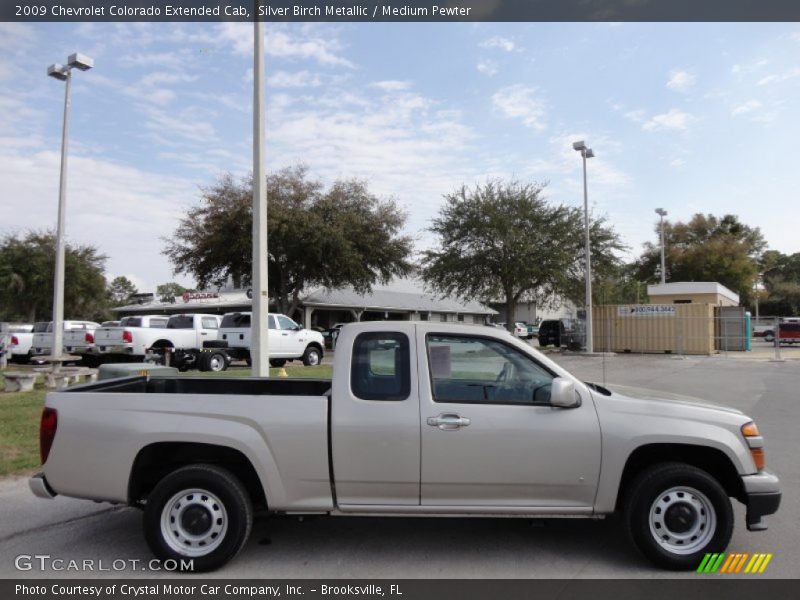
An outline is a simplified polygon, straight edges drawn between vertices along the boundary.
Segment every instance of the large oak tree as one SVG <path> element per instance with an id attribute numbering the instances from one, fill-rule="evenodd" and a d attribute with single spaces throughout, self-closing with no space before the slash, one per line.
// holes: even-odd
<path id="1" fill-rule="evenodd" d="M 505 302 L 509 330 L 513 329 L 513 317 L 517 304 L 525 300 L 545 301 L 554 296 L 566 297 L 580 305 L 584 303 L 584 218 L 582 209 L 547 203 L 543 194 L 544 185 L 514 181 L 491 180 L 484 184 L 469 188 L 465 186 L 445 196 L 445 203 L 430 229 L 438 237 L 438 247 L 424 252 L 422 274 L 427 283 L 437 292 L 482 301 L 501 299 Z M 623 248 L 617 235 L 603 219 L 591 219 L 590 226 L 593 276 L 601 278 L 619 263 L 615 252 Z"/>
<path id="2" fill-rule="evenodd" d="M 306 167 L 296 166 L 282 170 L 267 177 L 268 211 L 268 249 L 269 293 L 280 312 L 291 314 L 297 308 L 303 291 L 315 286 L 333 288 L 349 286 L 360 292 L 368 292 L 376 282 L 386 283 L 395 275 L 406 275 L 410 270 L 411 239 L 399 234 L 406 218 L 393 200 L 377 198 L 365 182 L 353 179 L 336 181 L 327 191 L 321 182 L 310 178 Z M 173 263 L 176 273 L 186 273 L 195 277 L 200 287 L 223 284 L 230 276 L 235 287 L 249 286 L 252 270 L 252 179 L 238 181 L 226 174 L 215 184 L 203 190 L 200 206 L 189 211 L 167 243 L 165 253 Z"/>
<path id="3" fill-rule="evenodd" d="M 24 320 L 30 322 L 38 320 L 48 320 L 52 317 L 53 285 L 55 262 L 55 237 L 52 233 L 31 231 L 24 235 L 6 235 L 0 242 L 0 317 L 6 320 Z M 64 315 L 68 319 L 91 319 L 100 320 L 106 317 L 108 299 L 104 269 L 106 258 L 94 246 L 66 244 L 65 261 Z"/>

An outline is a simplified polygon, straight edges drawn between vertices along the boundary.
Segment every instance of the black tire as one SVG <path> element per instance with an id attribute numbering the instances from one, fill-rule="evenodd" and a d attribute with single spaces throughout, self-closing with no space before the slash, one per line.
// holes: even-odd
<path id="1" fill-rule="evenodd" d="M 284 367 L 287 361 L 286 359 L 270 359 L 269 361 L 271 367 L 278 368 Z"/>
<path id="2" fill-rule="evenodd" d="M 199 371 L 204 372 L 209 371 L 209 367 L 207 361 L 209 354 L 204 352 L 200 352 L 197 356 L 195 362 L 195 366 Z"/>
<path id="3" fill-rule="evenodd" d="M 206 371 L 217 372 L 226 371 L 230 363 L 229 358 L 225 352 L 217 351 L 205 352 L 201 355 Z"/>
<path id="4" fill-rule="evenodd" d="M 774 332 L 770 330 L 771 331 L 766 331 L 763 336 L 765 341 L 769 342 L 773 342 L 775 340 L 775 336 Z"/>
<path id="5" fill-rule="evenodd" d="M 185 570 L 197 572 L 211 571 L 221 567 L 234 558 L 244 546 L 250 534 L 253 520 L 253 511 L 250 497 L 241 482 L 227 470 L 213 465 L 199 464 L 181 468 L 165 476 L 155 487 L 148 497 L 144 513 L 143 523 L 145 538 L 152 552 L 161 560 L 176 560 L 180 569 L 182 561 L 193 560 L 193 565 Z M 185 534 L 205 528 L 191 541 Z"/>
<path id="6" fill-rule="evenodd" d="M 723 552 L 726 548 L 732 536 L 734 518 L 730 499 L 721 484 L 705 471 L 683 463 L 672 462 L 655 465 L 645 470 L 636 477 L 629 487 L 624 501 L 623 514 L 628 533 L 635 544 L 647 558 L 660 567 L 672 570 L 696 570 L 706 553 Z"/>
<path id="7" fill-rule="evenodd" d="M 315 366 L 321 364 L 322 356 L 322 351 L 316 346 L 309 345 L 306 349 L 302 357 L 302 361 L 305 366 Z"/>

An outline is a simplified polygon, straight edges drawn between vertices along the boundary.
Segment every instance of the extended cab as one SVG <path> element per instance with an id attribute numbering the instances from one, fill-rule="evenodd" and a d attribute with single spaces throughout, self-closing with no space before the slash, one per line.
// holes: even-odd
<path id="1" fill-rule="evenodd" d="M 268 337 L 270 362 L 272 366 L 281 367 L 289 360 L 302 360 L 306 366 L 319 364 L 323 358 L 324 338 L 321 333 L 311 330 L 305 329 L 285 315 L 269 313 L 268 318 Z M 233 358 L 245 360 L 250 364 L 251 326 L 251 312 L 237 312 L 224 315 L 220 326 L 219 339 L 228 350 L 228 354 Z"/>
<path id="2" fill-rule="evenodd" d="M 428 322 L 369 322 L 343 326 L 334 360 L 333 380 L 161 377 L 130 377 L 74 387 L 47 395 L 40 433 L 43 470 L 29 481 L 37 497 L 70 496 L 142 507 L 145 539 L 159 558 L 192 559 L 194 571 L 218 568 L 240 552 L 250 534 L 254 508 L 275 513 L 346 515 L 573 517 L 599 518 L 618 512 L 637 546 L 655 563 L 667 568 L 696 569 L 706 552 L 723 552 L 731 538 L 734 520 L 731 497 L 745 505 L 748 530 L 766 529 L 763 517 L 777 511 L 781 497 L 778 478 L 765 469 L 764 441 L 752 419 L 735 410 L 703 402 L 626 393 L 584 383 L 526 343 L 493 328 Z"/>

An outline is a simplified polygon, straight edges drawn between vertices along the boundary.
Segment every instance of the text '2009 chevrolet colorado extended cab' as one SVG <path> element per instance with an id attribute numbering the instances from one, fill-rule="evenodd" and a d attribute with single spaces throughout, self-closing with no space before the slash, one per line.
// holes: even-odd
<path id="1" fill-rule="evenodd" d="M 763 440 L 753 422 L 739 411 L 704 403 L 626 395 L 580 381 L 528 345 L 502 332 L 483 327 L 422 322 L 372 322 L 344 326 L 338 341 L 332 380 L 160 378 L 133 377 L 80 386 L 48 395 L 41 428 L 43 471 L 30 480 L 37 496 L 62 495 L 128 504 L 144 509 L 144 533 L 153 552 L 161 558 L 194 559 L 194 570 L 216 569 L 238 554 L 250 532 L 254 507 L 277 513 L 348 515 L 508 515 L 524 517 L 599 517 L 620 511 L 634 542 L 651 561 L 668 568 L 696 568 L 705 553 L 725 550 L 734 528 L 731 496 L 746 505 L 748 529 L 765 529 L 763 516 L 776 512 L 781 498 L 778 479 L 764 468 Z"/>

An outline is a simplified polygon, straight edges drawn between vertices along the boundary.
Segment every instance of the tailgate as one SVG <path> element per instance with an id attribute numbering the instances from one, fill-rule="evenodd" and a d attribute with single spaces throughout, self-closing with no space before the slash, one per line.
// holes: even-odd
<path id="1" fill-rule="evenodd" d="M 117 327 L 98 328 L 94 333 L 95 345 L 99 346 L 114 345 L 122 345 L 122 334 L 125 328 Z"/>

